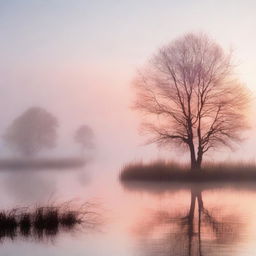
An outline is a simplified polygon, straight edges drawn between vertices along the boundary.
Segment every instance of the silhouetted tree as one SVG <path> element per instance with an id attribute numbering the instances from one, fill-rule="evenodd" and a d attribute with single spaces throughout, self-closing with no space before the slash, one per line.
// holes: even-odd
<path id="1" fill-rule="evenodd" d="M 246 127 L 245 112 L 248 101 L 248 95 L 247 90 L 234 76 L 234 71 L 232 61 L 231 54 L 226 54 L 220 46 L 205 35 L 201 34 L 188 34 L 180 38 L 161 48 L 158 52 L 138 75 L 135 81 L 135 86 L 137 94 L 137 98 L 135 104 L 135 108 L 146 114 L 147 121 L 143 125 L 144 129 L 154 136 L 149 142 L 155 142 L 161 145 L 168 145 L 172 143 L 186 146 L 190 152 L 191 166 L 191 170 L 200 170 L 203 156 L 209 149 L 215 148 L 221 145 L 232 146 L 234 141 L 241 139 L 241 131 Z"/>
<path id="2" fill-rule="evenodd" d="M 31 107 L 26 111 L 14 120 L 7 130 L 3 138 L 7 144 L 7 145 L 16 150 L 24 155 L 28 156 L 32 156 L 40 151 L 40 150 L 53 148 L 55 146 L 57 134 L 56 129 L 58 125 L 57 119 L 50 113 L 43 109 L 38 107 Z"/>
<path id="3" fill-rule="evenodd" d="M 83 125 L 79 127 L 75 134 L 74 138 L 75 142 L 81 146 L 82 153 L 84 153 L 85 149 L 92 149 L 94 146 L 94 141 L 93 143 L 94 138 L 94 134 L 92 129 L 88 126 L 87 125 Z"/>

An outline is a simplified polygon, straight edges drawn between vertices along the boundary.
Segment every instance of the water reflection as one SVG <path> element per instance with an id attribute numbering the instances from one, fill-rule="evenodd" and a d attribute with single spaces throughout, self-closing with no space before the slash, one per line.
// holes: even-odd
<path id="1" fill-rule="evenodd" d="M 138 184 L 121 184 L 110 177 L 107 171 L 103 176 L 98 175 L 83 187 L 78 175 L 82 173 L 91 173 L 93 167 L 96 172 L 103 169 L 96 165 L 86 169 L 66 172 L 40 171 L 35 170 L 23 175 L 21 171 L 1 173 L 1 209 L 11 209 L 19 204 L 34 207 L 39 204 L 46 203 L 50 199 L 56 203 L 75 198 L 77 204 L 93 199 L 102 203 L 91 208 L 96 215 L 103 214 L 99 218 L 105 220 L 103 225 L 85 221 L 83 224 L 79 224 L 70 229 L 62 225 L 42 226 L 36 231 L 33 226 L 28 225 L 29 221 L 26 215 L 18 220 L 18 226 L 14 223 L 13 229 L 0 229 L 1 235 L 0 247 L 2 255 L 28 255 L 30 251 L 36 251 L 37 255 L 104 255 L 137 256 L 141 255 L 150 256 L 213 256 L 217 255 L 226 256 L 250 256 L 255 255 L 256 222 L 255 190 L 251 190 L 247 187 L 236 187 L 229 185 L 224 188 L 217 184 L 202 184 L 194 186 L 186 184 L 173 185 L 161 183 L 154 186 L 150 183 Z M 50 187 L 45 186 L 45 195 L 34 197 L 28 193 L 30 187 L 32 195 L 43 183 L 56 182 L 56 193 L 51 197 Z M 19 176 L 20 182 L 28 184 L 18 189 L 14 188 L 19 184 Z M 21 211 L 15 212 L 16 216 Z M 256 187 L 251 184 L 251 188 Z"/>
<path id="2" fill-rule="evenodd" d="M 188 207 L 185 211 L 177 210 L 157 210 L 144 225 L 137 224 L 136 233 L 140 238 L 139 243 L 143 255 L 174 256 L 197 256 L 220 255 L 232 255 L 233 250 L 232 245 L 239 241 L 241 231 L 243 224 L 234 213 L 226 215 L 223 215 L 221 210 L 207 209 L 204 204 L 202 192 L 202 188 L 191 188 L 190 203 Z"/>
<path id="3" fill-rule="evenodd" d="M 48 169 L 44 170 L 40 169 L 17 170 L 13 169 L 7 169 L 0 172 L 0 180 L 2 193 L 1 193 L 3 202 L 9 200 L 13 201 L 17 204 L 20 204 L 20 202 L 30 204 L 41 203 L 45 202 L 49 200 L 53 200 L 61 196 L 62 190 L 73 182 L 76 188 L 81 187 L 85 187 L 89 186 L 91 179 L 91 172 L 88 166 L 84 166 L 83 168 L 75 168 L 61 171 Z"/>
<path id="4" fill-rule="evenodd" d="M 4 185 L 5 192 L 9 196 L 11 196 L 16 199 L 17 202 L 40 202 L 51 199 L 50 198 L 56 191 L 56 179 L 54 175 L 45 174 L 36 170 L 22 171 L 11 171 L 7 172 L 4 178 L 3 187 Z"/>

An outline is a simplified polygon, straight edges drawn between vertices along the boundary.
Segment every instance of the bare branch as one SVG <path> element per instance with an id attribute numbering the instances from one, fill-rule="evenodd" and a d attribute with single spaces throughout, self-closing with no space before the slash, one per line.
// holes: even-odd
<path id="1" fill-rule="evenodd" d="M 146 114 L 149 125 L 145 126 L 153 135 L 152 142 L 156 142 L 162 145 L 166 145 L 173 142 L 187 145 L 190 151 L 192 161 L 196 162 L 200 167 L 203 154 L 209 150 L 217 147 L 220 145 L 231 146 L 233 142 L 240 139 L 241 131 L 247 128 L 246 119 L 246 110 L 249 99 L 247 90 L 234 76 L 231 54 L 225 54 L 221 47 L 205 35 L 199 34 L 187 34 L 179 39 L 161 48 L 140 73 L 135 82 L 137 97 L 135 104 L 135 108 Z"/>

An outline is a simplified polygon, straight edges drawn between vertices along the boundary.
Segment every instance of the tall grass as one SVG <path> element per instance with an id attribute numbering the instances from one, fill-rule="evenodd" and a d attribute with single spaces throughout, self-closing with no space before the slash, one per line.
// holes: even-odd
<path id="1" fill-rule="evenodd" d="M 184 164 L 184 165 L 173 162 L 160 161 L 156 161 L 148 164 L 140 163 L 142 162 L 128 164 L 123 167 L 120 174 L 120 181 L 156 181 L 185 182 L 210 182 L 225 181 L 229 182 L 250 181 L 256 181 L 256 165 L 253 163 L 245 163 L 241 162 L 235 163 L 217 163 L 211 162 L 205 163 L 200 171 L 194 172 L 190 171 L 189 165 Z"/>
<path id="2" fill-rule="evenodd" d="M 6 238 L 13 239 L 18 236 L 27 237 L 32 237 L 38 240 L 44 239 L 44 238 L 56 236 L 59 232 L 64 231 L 71 231 L 75 230 L 79 226 L 91 228 L 95 225 L 97 225 L 96 218 L 96 213 L 91 209 L 92 204 L 88 203 L 84 204 L 78 208 L 75 209 L 71 207 L 71 203 L 69 202 L 60 205 L 40 206 L 33 208 L 35 209 L 23 208 L 18 208 L 7 211 L 5 210 L 0 211 L 0 241 Z"/>

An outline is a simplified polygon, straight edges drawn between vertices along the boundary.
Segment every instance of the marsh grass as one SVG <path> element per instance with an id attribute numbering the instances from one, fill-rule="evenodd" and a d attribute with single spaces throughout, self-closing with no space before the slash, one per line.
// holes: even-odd
<path id="1" fill-rule="evenodd" d="M 29 236 L 31 233 L 31 229 L 33 224 L 32 221 L 32 217 L 30 213 L 22 213 L 20 214 L 19 225 L 21 235 L 25 236 Z"/>
<path id="2" fill-rule="evenodd" d="M 69 158 L 26 158 L 0 159 L 0 169 L 18 169 L 16 170 L 25 169 L 35 169 L 33 168 L 40 169 L 66 169 L 74 167 L 81 167 L 87 163 L 88 159 L 86 159 L 75 157 L 71 157 Z"/>
<path id="3" fill-rule="evenodd" d="M 84 204 L 78 208 L 75 209 L 72 207 L 70 202 L 59 205 L 39 206 L 33 209 L 25 208 L 19 208 L 13 209 L 9 211 L 4 210 L 0 211 L 0 241 L 5 238 L 9 238 L 13 240 L 17 236 L 27 237 L 32 237 L 38 240 L 44 239 L 44 238 L 56 236 L 59 232 L 64 231 L 75 231 L 79 226 L 84 227 L 91 228 L 97 224 L 96 219 L 97 213 L 91 209 L 92 204 L 88 203 Z"/>
<path id="4" fill-rule="evenodd" d="M 147 164 L 141 162 L 133 163 L 128 164 L 123 167 L 120 173 L 120 180 L 124 182 L 127 181 L 138 181 L 177 182 L 237 182 L 256 181 L 256 164 L 252 163 L 245 163 L 241 162 L 235 163 L 217 163 L 211 162 L 205 163 L 200 171 L 194 172 L 190 171 L 189 165 L 184 164 L 184 165 L 171 162 L 161 161 L 158 161 Z"/>
<path id="5" fill-rule="evenodd" d="M 16 234 L 15 233 L 17 232 L 15 232 L 18 226 L 18 223 L 15 217 L 15 211 L 13 210 L 11 211 L 4 211 L 0 212 L 0 239 L 3 237 L 8 237 L 12 239 L 14 238 Z"/>

